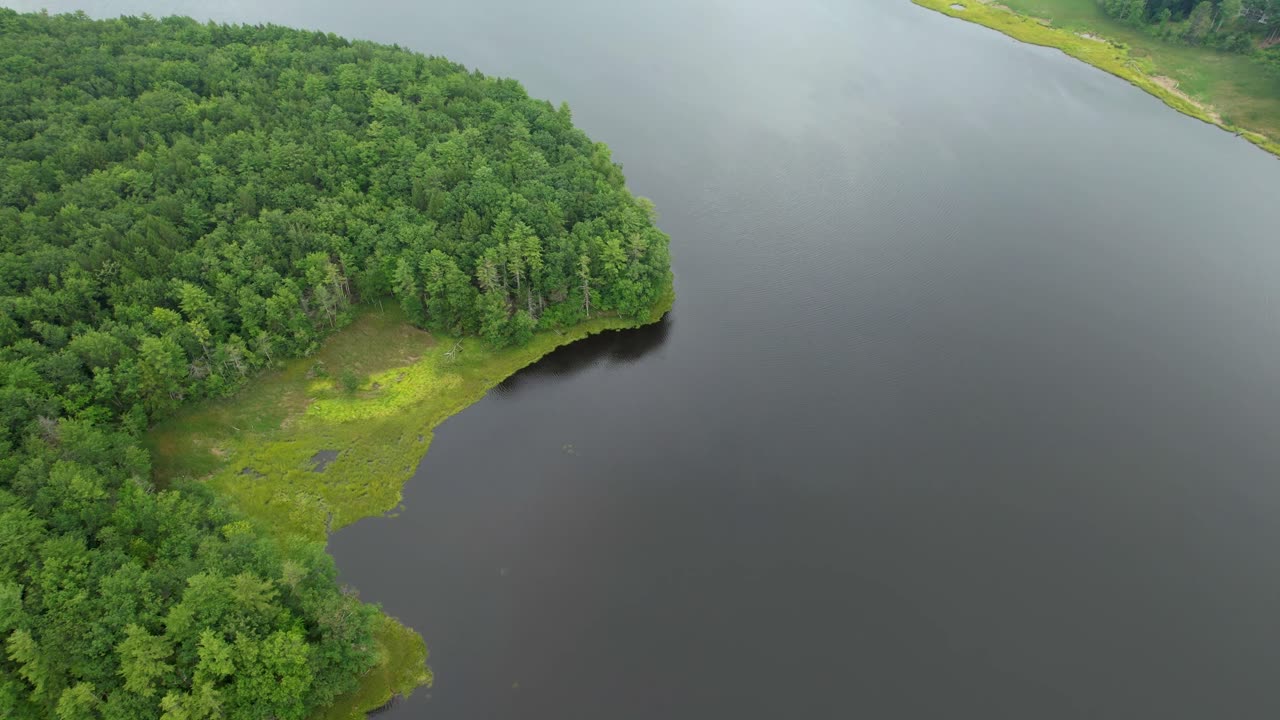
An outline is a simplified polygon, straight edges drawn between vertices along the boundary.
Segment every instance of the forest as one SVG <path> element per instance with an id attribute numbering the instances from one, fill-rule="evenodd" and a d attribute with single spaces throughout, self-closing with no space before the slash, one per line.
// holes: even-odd
<path id="1" fill-rule="evenodd" d="M 1108 15 L 1145 29 L 1154 36 L 1167 40 L 1179 39 L 1193 45 L 1203 45 L 1221 50 L 1249 54 L 1263 50 L 1261 58 L 1274 63 L 1280 56 L 1268 51 L 1280 38 L 1280 0 L 1099 0 L 1102 8 Z"/>
<path id="2" fill-rule="evenodd" d="M 670 284 L 668 245 L 648 201 L 632 196 L 607 148 L 573 126 L 569 108 L 530 98 L 520 84 L 399 48 L 281 27 L 205 24 L 183 18 L 128 17 L 102 21 L 78 15 L 20 14 L 0 8 L 0 631 L 0 717 L 82 719 L 304 718 L 349 689 L 377 660 L 370 636 L 379 612 L 339 586 L 324 545 L 269 535 L 194 480 L 156 487 L 140 433 L 185 403 L 231 394 L 258 371 L 315 351 L 321 339 L 346 324 L 356 304 L 392 299 L 415 324 L 438 333 L 478 335 L 495 347 L 520 346 L 541 330 L 561 329 L 600 314 L 644 317 Z"/>

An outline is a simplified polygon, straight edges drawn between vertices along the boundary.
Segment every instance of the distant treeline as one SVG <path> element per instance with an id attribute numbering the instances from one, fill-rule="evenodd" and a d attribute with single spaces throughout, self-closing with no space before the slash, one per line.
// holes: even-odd
<path id="1" fill-rule="evenodd" d="M 669 284 L 667 237 L 654 227 L 651 204 L 630 194 L 608 150 L 573 127 L 568 108 L 532 99 L 514 80 L 488 78 L 443 59 L 315 32 L 142 17 L 97 22 L 80 15 L 20 14 L 0 8 L 0 717 L 80 719 L 301 718 L 349 688 L 376 660 L 370 632 L 377 613 L 340 590 L 324 548 L 269 539 L 197 487 L 154 488 L 139 434 L 181 403 L 229 393 L 257 370 L 314 350 L 359 301 L 394 295 L 417 324 L 446 333 L 478 333 L 496 346 L 521 344 L 537 329 L 569 325 L 597 312 L 643 317 Z"/>
<path id="2" fill-rule="evenodd" d="M 1151 34 L 1167 40 L 1178 40 L 1232 52 L 1254 53 L 1272 46 L 1280 37 L 1280 0 L 1099 0 L 1101 6 L 1108 15 L 1145 29 Z M 1264 61 L 1280 61 L 1280 56 L 1267 52 Z"/>

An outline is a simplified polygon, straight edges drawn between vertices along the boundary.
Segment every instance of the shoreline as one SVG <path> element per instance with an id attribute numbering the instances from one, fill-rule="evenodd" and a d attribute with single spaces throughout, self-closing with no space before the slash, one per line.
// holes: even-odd
<path id="1" fill-rule="evenodd" d="M 1081 33 L 1051 25 L 1046 21 L 1018 13 L 1002 5 L 975 0 L 910 0 L 918 6 L 995 30 L 1021 42 L 1057 49 L 1067 55 L 1122 79 L 1154 96 L 1177 111 L 1237 135 L 1272 155 L 1280 156 L 1280 141 L 1255 131 L 1225 122 L 1216 112 L 1177 89 L 1177 83 L 1166 77 L 1148 72 L 1123 46 L 1093 33 Z"/>
<path id="2" fill-rule="evenodd" d="M 666 289 L 647 317 L 635 321 L 613 316 L 596 317 L 560 331 L 540 331 L 526 346 L 493 350 L 476 337 L 456 338 L 436 337 L 408 325 L 398 305 L 360 307 L 351 323 L 328 337 L 314 356 L 291 359 L 277 369 L 262 373 L 229 398 L 204 401 L 179 412 L 148 431 L 145 444 L 152 453 L 158 484 L 186 478 L 204 482 L 278 541 L 287 553 L 289 546 L 326 544 L 329 533 L 366 517 L 397 515 L 403 487 L 429 450 L 435 426 L 479 400 L 502 381 L 559 348 L 602 332 L 633 329 L 661 321 L 674 305 L 673 278 Z M 383 612 L 373 635 L 382 661 L 365 672 L 356 688 L 311 716 L 316 720 L 358 720 L 389 701 L 433 682 L 425 643 L 419 634 Z M 361 378 L 355 390 L 340 389 L 337 376 L 352 369 Z"/>

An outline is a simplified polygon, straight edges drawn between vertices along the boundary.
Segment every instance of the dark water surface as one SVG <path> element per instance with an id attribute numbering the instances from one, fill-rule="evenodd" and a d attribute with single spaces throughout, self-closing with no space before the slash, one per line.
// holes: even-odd
<path id="1" fill-rule="evenodd" d="M 571 103 L 578 125 L 613 148 L 635 191 L 655 199 L 673 243 L 679 302 L 663 326 L 586 341 L 551 356 L 441 427 L 396 519 L 366 520 L 337 534 L 331 543 L 344 579 L 426 636 L 438 682 L 385 717 L 459 719 L 966 718 L 1273 718 L 1280 710 L 1280 162 L 1228 134 L 1177 114 L 1127 84 L 1062 56 L 898 1 L 605 3 L 507 0 L 207 3 L 89 2 L 93 14 L 178 11 L 221 20 L 275 21 L 401 44 L 522 80 L 533 95 Z"/>

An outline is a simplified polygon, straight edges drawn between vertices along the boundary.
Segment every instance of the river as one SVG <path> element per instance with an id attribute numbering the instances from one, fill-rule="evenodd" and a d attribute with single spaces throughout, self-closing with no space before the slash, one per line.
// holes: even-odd
<path id="1" fill-rule="evenodd" d="M 92 15 L 179 12 L 226 21 L 277 22 L 395 43 L 521 80 L 532 95 L 571 103 L 576 124 L 611 146 L 634 191 L 654 199 L 673 244 L 678 304 L 663 325 L 594 339 L 555 353 L 440 427 L 396 518 L 360 521 L 331 539 L 343 579 L 426 636 L 437 685 L 386 711 L 384 718 L 676 720 L 806 718 L 1265 718 L 1280 712 L 1280 163 L 1232 135 L 1178 114 L 1128 84 L 1061 55 L 896 0 L 630 3 L 492 0 L 235 3 L 41 0 L 17 8 L 86 6 Z"/>

